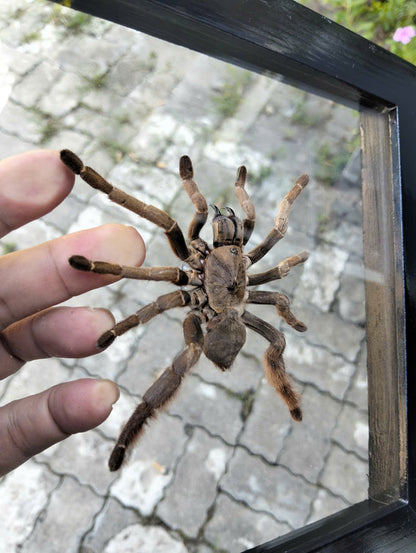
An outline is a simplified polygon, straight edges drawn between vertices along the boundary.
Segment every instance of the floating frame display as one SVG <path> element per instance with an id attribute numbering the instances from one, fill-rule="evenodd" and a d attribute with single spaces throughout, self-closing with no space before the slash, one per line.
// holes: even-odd
<path id="1" fill-rule="evenodd" d="M 112 21 L 251 70 L 272 75 L 290 84 L 341 103 L 360 111 L 366 286 L 370 438 L 369 499 L 289 534 L 250 549 L 251 553 L 341 553 L 410 551 L 416 544 L 416 444 L 415 385 L 416 341 L 413 337 L 416 329 L 416 160 L 414 141 L 416 130 L 416 68 L 379 47 L 291 0 L 221 0 L 72 0 L 71 8 Z"/>

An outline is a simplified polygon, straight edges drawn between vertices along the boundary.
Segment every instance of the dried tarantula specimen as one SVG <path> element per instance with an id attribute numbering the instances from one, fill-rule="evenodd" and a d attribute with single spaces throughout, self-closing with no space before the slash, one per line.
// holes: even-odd
<path id="1" fill-rule="evenodd" d="M 301 421 L 302 417 L 298 394 L 294 390 L 286 372 L 282 354 L 285 347 L 285 336 L 274 327 L 246 310 L 246 304 L 269 304 L 275 306 L 279 315 L 298 332 L 306 331 L 306 327 L 290 310 L 288 297 L 278 292 L 250 290 L 250 287 L 286 277 L 292 267 L 304 262 L 309 257 L 306 251 L 285 259 L 272 269 L 262 273 L 247 274 L 247 270 L 267 254 L 276 243 L 283 238 L 287 230 L 289 213 L 294 202 L 309 181 L 307 175 L 302 175 L 280 203 L 273 228 L 262 242 L 247 253 L 242 252 L 251 235 L 255 224 L 255 209 L 244 187 L 247 173 L 245 166 L 238 168 L 235 192 L 245 217 L 242 222 L 230 207 L 224 208 L 226 215 L 217 206 L 212 206 L 215 212 L 212 223 L 213 235 L 213 247 L 209 246 L 199 235 L 208 217 L 208 205 L 193 179 L 193 167 L 189 157 L 181 156 L 179 170 L 186 191 L 196 210 L 188 230 L 188 244 L 176 221 L 165 212 L 143 202 L 113 186 L 92 169 L 88 167 L 70 150 L 62 150 L 61 160 L 92 187 L 107 194 L 109 199 L 152 222 L 163 229 L 174 252 L 190 268 L 186 271 L 176 267 L 132 267 L 87 259 L 77 254 L 68 260 L 74 269 L 141 280 L 168 281 L 182 288 L 161 296 L 117 324 L 98 339 L 97 348 L 105 348 L 117 337 L 134 327 L 146 323 L 167 309 L 189 306 L 183 325 L 186 346 L 143 395 L 143 399 L 123 428 L 109 460 L 109 469 L 114 472 L 122 465 L 126 451 L 141 434 L 146 422 L 174 396 L 184 377 L 197 362 L 202 352 L 222 371 L 229 369 L 245 342 L 247 327 L 261 335 L 270 343 L 263 358 L 268 381 L 285 402 L 294 421 Z"/>

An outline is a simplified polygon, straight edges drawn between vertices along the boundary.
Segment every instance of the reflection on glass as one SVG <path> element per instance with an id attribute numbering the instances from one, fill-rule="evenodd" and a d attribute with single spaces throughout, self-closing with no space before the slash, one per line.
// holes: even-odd
<path id="1" fill-rule="evenodd" d="M 256 266 L 256 272 L 267 270 L 286 257 L 307 249 L 311 256 L 304 266 L 295 267 L 287 278 L 260 287 L 288 294 L 295 315 L 309 326 L 305 334 L 296 333 L 278 318 L 272 306 L 249 306 L 252 312 L 279 328 L 286 336 L 285 364 L 302 396 L 304 422 L 292 423 L 286 407 L 265 381 L 261 360 L 268 344 L 259 335 L 248 332 L 246 345 L 229 374 L 219 372 L 204 358 L 184 382 L 181 394 L 149 428 L 122 473 L 109 474 L 106 460 L 120 427 L 149 385 L 182 349 L 182 313 L 179 309 L 159 317 L 145 327 L 130 331 L 97 358 L 35 362 L 0 386 L 2 403 L 72 377 L 98 376 L 117 379 L 123 393 L 110 418 L 98 430 L 69 438 L 11 474 L 1 484 L 3 497 L 12 497 L 16 505 L 31 505 L 24 511 L 26 534 L 8 531 L 16 526 L 13 509 L 0 532 L 7 532 L 11 547 L 26 541 L 27 547 L 68 534 L 91 551 L 115 551 L 118 543 L 163 543 L 162 551 L 239 552 L 367 498 L 367 422 L 365 326 L 358 115 L 351 110 L 287 86 L 275 79 L 249 72 L 118 26 L 42 1 L 8 1 L 0 9 L 1 90 L 0 137 L 1 158 L 35 148 L 71 149 L 116 185 L 146 201 L 169 211 L 185 231 L 194 211 L 177 174 L 179 157 L 187 153 L 194 161 L 195 179 L 210 204 L 239 207 L 233 190 L 237 166 L 245 164 L 249 170 L 248 189 L 257 211 L 257 223 L 249 246 L 258 244 L 272 228 L 278 204 L 300 174 L 307 172 L 312 180 L 293 207 L 287 236 Z M 70 197 L 52 213 L 3 239 L 3 251 L 26 247 L 69 232 L 113 221 L 136 225 L 147 243 L 146 265 L 178 265 L 161 230 L 114 205 L 78 179 Z M 111 308 L 118 320 L 172 288 L 166 284 L 126 281 L 76 299 L 76 303 Z M 211 241 L 210 224 L 202 236 Z"/>

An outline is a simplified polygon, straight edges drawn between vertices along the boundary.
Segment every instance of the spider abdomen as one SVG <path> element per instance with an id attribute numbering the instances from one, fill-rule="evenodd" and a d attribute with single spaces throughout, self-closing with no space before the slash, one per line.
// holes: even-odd
<path id="1" fill-rule="evenodd" d="M 238 312 L 234 309 L 229 308 L 214 317 L 207 326 L 207 331 L 204 342 L 204 355 L 223 371 L 229 369 L 245 342 L 246 338 L 246 328 Z"/>

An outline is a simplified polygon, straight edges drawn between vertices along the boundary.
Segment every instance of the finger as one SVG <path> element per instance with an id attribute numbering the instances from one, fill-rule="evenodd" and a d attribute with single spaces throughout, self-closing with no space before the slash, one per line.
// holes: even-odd
<path id="1" fill-rule="evenodd" d="M 61 307 L 49 309 L 15 323 L 2 332 L 4 348 L 0 348 L 0 379 L 4 378 L 15 372 L 27 361 L 50 357 L 63 357 L 78 358 L 88 356 L 98 352 L 96 342 L 100 336 L 114 325 L 114 318 L 109 311 L 102 309 L 95 309 L 80 307 Z"/>
<path id="2" fill-rule="evenodd" d="M 59 152 L 47 150 L 37 150 L 0 160 L 0 237 L 30 221 L 38 218 L 46 214 L 59 204 L 71 191 L 74 181 L 74 174 L 60 161 Z"/>
<path id="3" fill-rule="evenodd" d="M 143 262 L 145 251 L 143 240 L 134 228 L 122 225 L 110 224 L 86 231 L 82 231 L 53 240 L 29 249 L 9 254 L 0 258 L 0 325 L 2 329 L 17 321 L 84 292 L 115 281 L 118 277 L 81 272 L 71 267 L 67 261 L 72 254 L 80 254 L 86 257 L 128 265 L 139 265 Z"/>
<path id="4" fill-rule="evenodd" d="M 12 402 L 0 408 L 0 475 L 1 476 L 18 466 L 34 455 L 74 433 L 86 431 L 98 425 L 106 419 L 110 413 L 113 405 L 119 397 L 119 390 L 113 382 L 104 380 L 83 379 L 55 386 L 41 393 Z"/>

